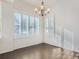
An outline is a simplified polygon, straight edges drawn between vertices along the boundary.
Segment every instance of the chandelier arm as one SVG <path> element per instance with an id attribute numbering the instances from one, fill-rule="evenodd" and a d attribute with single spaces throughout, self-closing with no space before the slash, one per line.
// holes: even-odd
<path id="1" fill-rule="evenodd" d="M 45 8 L 44 4 L 44 0 L 42 0 L 41 5 L 39 9 L 37 8 L 35 8 L 35 12 L 40 15 L 43 16 L 44 16 L 48 14 L 49 14 L 50 10 L 50 8 Z"/>
<path id="2" fill-rule="evenodd" d="M 42 0 L 41 4 L 44 5 L 44 1 Z"/>

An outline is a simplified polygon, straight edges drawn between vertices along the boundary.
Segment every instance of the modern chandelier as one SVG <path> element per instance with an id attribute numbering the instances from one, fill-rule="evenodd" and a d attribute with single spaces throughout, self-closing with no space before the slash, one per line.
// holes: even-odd
<path id="1" fill-rule="evenodd" d="M 36 14 L 43 16 L 44 16 L 50 13 L 50 8 L 46 8 L 44 4 L 44 1 L 42 0 L 41 5 L 39 8 L 35 8 L 35 10 L 34 10 Z"/>

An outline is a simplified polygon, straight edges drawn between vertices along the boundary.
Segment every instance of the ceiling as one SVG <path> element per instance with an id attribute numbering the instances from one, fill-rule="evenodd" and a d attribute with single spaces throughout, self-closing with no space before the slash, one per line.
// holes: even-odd
<path id="1" fill-rule="evenodd" d="M 34 6 L 38 6 L 36 7 L 40 6 L 40 4 L 42 0 L 23 0 L 26 2 Z M 51 7 L 53 7 L 55 4 L 56 0 L 44 0 L 46 6 Z"/>
<path id="2" fill-rule="evenodd" d="M 42 0 L 22 0 L 23 1 L 36 7 L 39 7 L 41 3 Z M 45 6 L 48 7 L 49 7 L 53 8 L 56 3 L 56 0 L 43 0 L 45 2 Z M 12 2 L 16 0 L 4 0 L 7 1 Z M 18 1 L 19 1 L 20 0 L 18 0 Z"/>

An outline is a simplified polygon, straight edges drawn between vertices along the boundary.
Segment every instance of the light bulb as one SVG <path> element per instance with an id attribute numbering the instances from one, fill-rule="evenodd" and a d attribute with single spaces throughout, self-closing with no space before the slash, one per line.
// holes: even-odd
<path id="1" fill-rule="evenodd" d="M 38 10 L 36 7 L 34 11 L 37 12 Z"/>
<path id="2" fill-rule="evenodd" d="M 41 11 L 39 11 L 38 13 L 40 16 L 41 12 Z"/>
<path id="3" fill-rule="evenodd" d="M 44 9 L 44 7 L 45 6 L 41 5 L 41 9 Z"/>
<path id="4" fill-rule="evenodd" d="M 45 11 L 44 14 L 47 14 L 47 11 Z"/>
<path id="5" fill-rule="evenodd" d="M 47 11 L 50 12 L 50 8 L 48 8 Z"/>

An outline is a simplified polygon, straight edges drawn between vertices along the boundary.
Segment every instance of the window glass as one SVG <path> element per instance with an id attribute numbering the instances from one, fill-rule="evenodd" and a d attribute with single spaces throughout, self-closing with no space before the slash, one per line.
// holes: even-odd
<path id="1" fill-rule="evenodd" d="M 49 18 L 47 17 L 45 17 L 45 22 L 44 20 L 45 24 L 45 32 L 48 32 L 49 26 Z"/>
<path id="2" fill-rule="evenodd" d="M 29 28 L 29 33 L 33 33 L 34 31 L 34 17 L 33 16 L 29 16 L 28 24 Z"/>
<path id="3" fill-rule="evenodd" d="M 21 22 L 21 28 L 22 34 L 27 34 L 28 32 L 28 16 L 27 15 L 23 15 Z"/>
<path id="4" fill-rule="evenodd" d="M 39 17 L 37 16 L 35 16 L 34 23 L 34 28 L 35 30 L 33 31 L 38 32 L 39 32 Z"/>
<path id="5" fill-rule="evenodd" d="M 46 16 L 45 19 L 44 23 L 45 21 L 45 32 L 53 32 L 54 30 L 54 21 L 53 17 L 49 16 Z"/>
<path id="6" fill-rule="evenodd" d="M 15 18 L 15 30 L 16 34 L 21 34 L 21 14 L 20 13 L 16 13 L 14 14 Z"/>
<path id="7" fill-rule="evenodd" d="M 35 16 L 30 16 L 19 13 L 15 13 L 14 15 L 15 23 L 14 22 L 15 26 L 15 33 L 18 35 L 26 35 L 33 34 L 39 32 L 39 17 Z"/>

